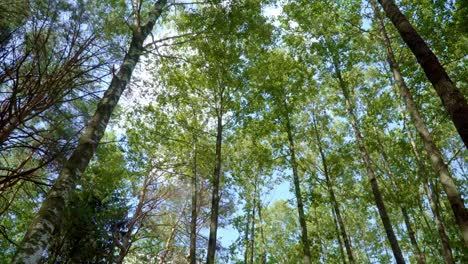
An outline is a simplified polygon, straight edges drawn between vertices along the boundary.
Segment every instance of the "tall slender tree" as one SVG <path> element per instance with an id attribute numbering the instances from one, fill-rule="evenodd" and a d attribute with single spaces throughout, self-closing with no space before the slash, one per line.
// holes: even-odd
<path id="1" fill-rule="evenodd" d="M 135 10 L 134 24 L 132 28 L 132 38 L 126 55 L 118 72 L 113 76 L 110 84 L 99 104 L 93 117 L 89 122 L 84 132 L 80 138 L 77 148 L 73 152 L 71 156 L 67 161 L 50 191 L 48 193 L 39 211 L 30 226 L 14 257 L 13 263 L 38 263 L 43 253 L 49 245 L 52 235 L 60 226 L 60 220 L 74 188 L 93 155 L 104 133 L 112 113 L 118 102 L 120 97 L 130 80 L 133 71 L 141 55 L 144 51 L 143 46 L 143 42 L 153 29 L 157 19 L 161 16 L 167 2 L 166 0 L 160 0 L 155 2 L 148 16 L 148 22 L 141 21 L 140 12 L 140 8 Z"/>
<path id="2" fill-rule="evenodd" d="M 317 124 L 316 116 L 314 112 L 312 112 L 312 124 L 316 140 L 317 145 L 319 152 L 325 177 L 326 183 L 333 209 L 343 241 L 345 246 L 348 259 L 350 263 L 355 263 L 354 256 L 350 240 L 347 234 L 343 219 L 341 213 L 335 194 L 332 181 L 331 181 L 329 173 L 328 166 L 325 154 L 322 145 L 322 139 Z"/>
<path id="3" fill-rule="evenodd" d="M 198 212 L 197 214 L 198 201 L 197 203 L 198 197 L 198 179 L 197 174 L 198 176 L 197 161 L 197 137 L 195 134 L 193 137 L 193 143 L 194 147 L 193 152 L 193 162 L 192 166 L 191 187 L 192 196 L 191 199 L 191 212 L 190 235 L 190 243 L 189 258 L 191 264 L 196 264 L 196 251 L 197 229 L 197 218 Z"/>
<path id="4" fill-rule="evenodd" d="M 350 120 L 362 157 L 364 165 L 366 168 L 368 179 L 370 183 L 375 202 L 389 242 L 391 246 L 393 254 L 397 263 L 405 263 L 404 258 L 387 211 L 377 179 L 372 164 L 371 158 L 365 145 L 364 139 L 356 116 L 354 110 L 353 102 L 351 100 L 347 85 L 342 76 L 341 73 L 339 60 L 335 50 L 333 52 L 333 47 L 329 39 L 326 44 L 331 55 L 334 72 L 339 86 L 344 96 L 346 107 Z"/>

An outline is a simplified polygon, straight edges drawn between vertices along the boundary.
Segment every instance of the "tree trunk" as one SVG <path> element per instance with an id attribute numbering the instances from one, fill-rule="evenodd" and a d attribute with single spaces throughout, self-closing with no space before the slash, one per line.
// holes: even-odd
<path id="1" fill-rule="evenodd" d="M 251 216 L 250 212 L 247 209 L 247 215 L 246 219 L 245 232 L 244 240 L 245 242 L 244 259 L 244 263 L 246 264 L 248 263 L 249 245 L 249 237 Z"/>
<path id="2" fill-rule="evenodd" d="M 452 177 L 440 151 L 435 144 L 429 131 L 426 126 L 424 121 L 419 112 L 403 77 L 400 71 L 393 52 L 390 41 L 387 34 L 383 20 L 378 11 L 373 1 L 370 2 L 373 6 L 375 15 L 379 24 L 383 40 L 385 43 L 387 49 L 388 61 L 392 71 L 395 80 L 399 88 L 400 94 L 404 98 L 405 104 L 414 125 L 424 143 L 424 146 L 427 152 L 430 156 L 431 163 L 443 186 L 446 193 L 455 217 L 455 219 L 461 231 L 465 246 L 468 247 L 468 212 L 464 206 L 464 202 Z M 387 3 L 386 13 L 388 10 L 394 10 L 394 8 L 389 8 Z M 468 110 L 465 117 L 468 121 Z M 411 26 L 407 21 L 402 23 L 407 23 L 410 28 Z M 383 3 L 388 1 L 379 1 Z M 396 11 L 400 12 L 397 8 Z"/>
<path id="3" fill-rule="evenodd" d="M 434 218 L 441 241 L 442 247 L 442 253 L 444 257 L 445 264 L 454 264 L 455 262 L 453 258 L 452 251 L 449 239 L 445 229 L 445 226 L 442 220 L 436 200 L 435 195 L 433 189 L 427 180 L 424 183 L 424 188 L 428 198 L 431 209 L 433 213 Z"/>
<path id="4" fill-rule="evenodd" d="M 347 264 L 346 257 L 343 250 L 342 234 L 341 234 L 340 230 L 336 216 L 336 212 L 334 208 L 332 208 L 331 213 L 332 211 L 332 216 L 335 227 L 338 243 L 340 255 L 342 258 L 343 264 Z"/>
<path id="5" fill-rule="evenodd" d="M 408 234 L 414 252 L 413 253 L 416 257 L 418 264 L 425 264 L 426 260 L 424 255 L 421 250 L 417 242 L 415 234 L 413 229 L 405 206 L 400 206 Z M 390 167 L 387 154 L 382 144 L 378 144 L 379 151 L 382 157 L 382 163 L 384 168 L 397 192 L 398 193 L 403 193 L 400 187 L 396 181 L 395 175 Z M 380 136 L 377 130 L 374 125 L 374 129 L 375 137 L 379 143 L 385 141 Z M 400 204 L 402 204 L 401 198 L 400 200 L 399 197 L 395 197 L 396 201 Z"/>
<path id="6" fill-rule="evenodd" d="M 429 80 L 432 84 L 442 101 L 466 147 L 468 148 L 468 104 L 463 95 L 450 78 L 436 56 L 421 37 L 408 20 L 406 16 L 401 12 L 393 0 L 379 0 L 380 3 L 384 10 L 386 15 L 392 22 L 400 34 L 402 38 L 414 54 Z"/>
<path id="7" fill-rule="evenodd" d="M 167 257 L 173 246 L 174 241 L 177 231 L 177 227 L 179 226 L 179 222 L 180 222 L 185 213 L 185 206 L 184 206 L 179 215 L 177 219 L 174 223 L 171 228 L 171 231 L 167 240 L 166 239 L 166 244 L 164 249 L 159 259 L 159 264 L 162 264 L 167 263 L 166 260 Z"/>
<path id="8" fill-rule="evenodd" d="M 455 263 L 453 257 L 449 239 L 445 229 L 445 226 L 442 220 L 436 201 L 435 194 L 430 185 L 427 176 L 426 169 L 416 147 L 416 144 L 409 130 L 406 128 L 406 132 L 410 141 L 411 146 L 417 162 L 418 163 L 419 171 L 420 175 L 422 175 L 423 187 L 429 202 L 430 207 L 432 212 L 442 246 L 442 255 L 444 256 L 444 260 L 446 264 L 451 264 Z"/>
<path id="9" fill-rule="evenodd" d="M 416 257 L 418 264 L 422 264 L 426 263 L 426 260 L 424 255 L 420 249 L 416 239 L 415 233 L 412 227 L 410 219 L 406 208 L 405 207 L 401 207 L 401 209 L 405 224 L 410 240 L 411 243 L 414 249 L 414 254 Z"/>
<path id="10" fill-rule="evenodd" d="M 132 217 L 126 225 L 126 230 L 124 234 L 121 234 L 121 230 L 117 229 L 112 231 L 113 235 L 113 241 L 114 245 L 118 248 L 118 257 L 115 263 L 119 264 L 123 263 L 125 258 L 127 255 L 140 228 L 142 223 L 146 217 L 148 212 L 143 209 L 147 203 L 146 199 L 148 192 L 148 188 L 151 183 L 151 175 L 149 172 L 144 179 L 143 184 L 138 194 L 138 203 L 136 207 Z"/>
<path id="11" fill-rule="evenodd" d="M 402 252 L 399 245 L 386 209 L 384 202 L 377 180 L 375 173 L 372 167 L 372 162 L 367 150 L 364 140 L 359 127 L 357 118 L 354 113 L 354 109 L 350 99 L 346 85 L 341 75 L 338 59 L 333 53 L 332 58 L 335 70 L 335 73 L 342 91 L 345 98 L 346 106 L 359 148 L 362 156 L 363 162 L 366 168 L 368 179 L 370 183 L 377 208 L 382 222 L 395 259 L 398 264 L 405 263 Z"/>
<path id="12" fill-rule="evenodd" d="M 262 252 L 261 257 L 261 264 L 266 264 L 267 262 L 265 237 L 264 232 L 263 225 L 262 204 L 261 206 L 260 194 L 257 200 L 257 202 L 259 222 L 260 233 L 261 243 L 261 248 Z"/>
<path id="13" fill-rule="evenodd" d="M 253 199 L 252 212 L 251 226 L 250 237 L 250 264 L 254 264 L 254 255 L 255 237 L 255 224 L 256 206 L 256 185 L 255 187 Z"/>
<path id="14" fill-rule="evenodd" d="M 330 197 L 333 209 L 336 215 L 336 219 L 338 223 L 340 232 L 344 242 L 346 250 L 347 255 L 350 263 L 355 263 L 354 259 L 354 255 L 352 249 L 350 241 L 346 232 L 346 229 L 343 221 L 338 203 L 333 189 L 333 185 L 331 181 L 328 169 L 328 166 L 325 155 L 322 145 L 322 140 L 317 127 L 317 122 L 315 117 L 315 113 L 312 113 L 312 123 L 314 130 L 317 142 L 317 144 L 321 159 L 327 187 Z"/>
<path id="15" fill-rule="evenodd" d="M 214 171 L 213 178 L 213 185 L 211 206 L 210 229 L 208 245 L 207 260 L 206 264 L 214 264 L 215 262 L 216 245 L 217 235 L 218 222 L 219 210 L 219 189 L 221 173 L 221 158 L 222 136 L 223 130 L 222 119 L 223 113 L 222 104 L 221 102 L 221 107 L 217 111 L 217 125 L 216 148 L 216 158 Z"/>
<path id="16" fill-rule="evenodd" d="M 64 166 L 60 173 L 58 178 L 48 193 L 39 211 L 29 227 L 23 240 L 18 248 L 12 263 L 38 263 L 43 253 L 47 248 L 52 240 L 52 235 L 61 225 L 60 221 L 63 217 L 64 208 L 66 207 L 72 192 L 85 169 L 93 156 L 98 145 L 104 133 L 114 108 L 117 104 L 122 93 L 130 80 L 133 71 L 143 50 L 143 43 L 147 36 L 151 31 L 156 23 L 156 19 L 160 16 L 167 1 L 161 0 L 156 2 L 150 14 L 151 20 L 140 28 L 134 30 L 131 42 L 127 53 L 117 74 L 114 75 L 108 88 L 98 105 L 94 115 L 89 122 L 84 132 L 81 136 L 78 145 Z"/>
<path id="17" fill-rule="evenodd" d="M 197 142 L 196 136 L 194 136 L 194 144 L 192 172 L 193 173 L 191 181 L 191 190 L 192 194 L 191 201 L 191 212 L 190 235 L 190 243 L 189 258 L 190 264 L 196 264 L 196 246 L 197 232 L 196 234 L 197 228 L 197 198 L 198 194 L 197 189 L 198 189 L 197 184 Z"/>
<path id="18" fill-rule="evenodd" d="M 299 222 L 301 227 L 301 241 L 302 243 L 304 256 L 303 261 L 306 264 L 311 264 L 311 255 L 310 248 L 307 231 L 307 227 L 304 212 L 304 207 L 301 192 L 299 177 L 297 166 L 296 156 L 295 151 L 295 146 L 294 139 L 292 133 L 292 128 L 290 122 L 289 113 L 286 113 L 285 117 L 286 119 L 286 126 L 289 144 L 289 148 L 292 168 L 293 172 L 293 180 L 295 193 L 297 204 L 299 218 Z"/>

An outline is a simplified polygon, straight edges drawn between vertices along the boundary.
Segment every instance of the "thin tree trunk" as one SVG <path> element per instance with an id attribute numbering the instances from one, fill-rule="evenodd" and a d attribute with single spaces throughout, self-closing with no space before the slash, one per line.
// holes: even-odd
<path id="1" fill-rule="evenodd" d="M 336 212 L 334 208 L 332 208 L 332 216 L 335 227 L 338 243 L 340 255 L 342 258 L 343 264 L 347 264 L 345 253 L 344 254 L 343 248 L 342 235 L 337 221 Z"/>
<path id="2" fill-rule="evenodd" d="M 260 198 L 260 194 L 257 200 L 258 206 L 257 204 L 258 209 L 259 225 L 260 230 L 261 248 L 262 252 L 261 257 L 261 264 L 266 264 L 267 262 L 265 238 L 263 226 L 263 222 L 262 207 Z"/>
<path id="3" fill-rule="evenodd" d="M 416 147 L 416 144 L 413 137 L 408 129 L 406 129 L 406 132 L 410 141 L 411 147 L 417 161 L 420 175 L 422 175 L 423 187 L 429 202 L 430 207 L 432 212 L 442 246 L 442 255 L 444 256 L 444 260 L 446 264 L 451 264 L 455 263 L 453 257 L 449 239 L 442 219 L 436 202 L 435 194 L 432 188 L 429 184 L 429 181 L 427 177 L 426 169 Z"/>
<path id="4" fill-rule="evenodd" d="M 434 227 L 431 223 L 430 225 L 429 222 L 427 218 L 426 210 L 423 206 L 423 197 L 418 197 L 417 204 L 417 209 L 418 213 L 420 216 L 418 217 L 418 221 L 415 220 L 415 225 L 419 225 L 421 229 L 423 226 L 429 230 L 430 230 Z M 433 256 L 437 256 L 437 252 L 436 254 L 432 245 L 426 245 L 427 244 L 427 239 L 423 239 L 423 244 L 427 246 L 423 247 L 423 251 L 424 255 L 429 254 Z M 421 217 L 423 222 L 422 224 L 421 222 Z"/>
<path id="5" fill-rule="evenodd" d="M 422 118 L 400 71 L 393 52 L 390 41 L 387 34 L 383 20 L 378 11 L 373 1 L 370 2 L 373 6 L 375 15 L 379 24 L 383 40 L 387 48 L 388 61 L 390 65 L 395 80 L 399 88 L 400 93 L 404 100 L 408 111 L 415 127 L 424 143 L 424 146 L 427 152 L 430 156 L 431 163 L 443 186 L 451 206 L 457 223 L 461 231 L 465 246 L 468 247 L 468 212 L 464 206 L 464 202 L 452 177 L 440 151 L 435 144 L 429 131 L 426 126 L 424 121 Z M 468 110 L 465 117 L 468 121 Z"/>
<path id="6" fill-rule="evenodd" d="M 335 73 L 342 91 L 345 98 L 347 111 L 349 115 L 350 119 L 364 164 L 366 168 L 368 179 L 370 183 L 377 208 L 382 222 L 395 259 L 398 264 L 405 263 L 402 252 L 399 245 L 386 209 L 384 202 L 377 180 L 375 173 L 372 167 L 372 163 L 365 144 L 364 139 L 361 133 L 351 100 L 345 83 L 341 75 L 338 59 L 333 53 L 332 58 L 335 70 Z"/>
<path id="7" fill-rule="evenodd" d="M 150 184 L 151 178 L 149 173 L 145 178 L 141 189 L 138 195 L 138 203 L 134 213 L 132 217 L 126 226 L 126 232 L 121 236 L 121 230 L 112 230 L 113 234 L 114 245 L 118 248 L 118 259 L 114 262 L 117 264 L 121 264 L 124 260 L 128 253 L 133 243 L 136 232 L 133 231 L 137 230 L 138 232 L 139 227 L 144 220 L 147 214 L 147 211 L 143 211 L 146 203 L 146 197 L 148 192 L 148 188 Z"/>
<path id="8" fill-rule="evenodd" d="M 198 189 L 197 184 L 197 140 L 195 135 L 194 137 L 194 143 L 193 160 L 192 171 L 193 173 L 191 181 L 191 190 L 192 194 L 191 201 L 191 213 L 190 236 L 190 247 L 189 254 L 190 264 L 196 264 L 196 255 L 197 223 L 197 198 L 198 194 L 197 189 Z"/>
<path id="9" fill-rule="evenodd" d="M 73 152 L 61 171 L 58 178 L 48 193 L 39 211 L 29 227 L 23 240 L 17 250 L 12 263 L 38 263 L 43 253 L 48 247 L 52 239 L 53 233 L 58 230 L 61 225 L 60 221 L 63 217 L 64 210 L 77 183 L 92 157 L 104 133 L 112 113 L 129 81 L 136 65 L 143 50 L 143 43 L 147 36 L 151 31 L 162 12 L 167 0 L 159 0 L 155 4 L 150 14 L 151 20 L 138 29 L 134 29 L 132 39 L 128 51 L 120 68 L 117 74 L 114 75 L 108 89 L 99 103 L 95 113 L 89 122 L 84 132 L 81 136 L 77 147 Z"/>
<path id="10" fill-rule="evenodd" d="M 167 240 L 166 239 L 166 244 L 164 249 L 161 255 L 159 260 L 159 264 L 163 264 L 166 263 L 166 259 L 173 246 L 173 243 L 177 232 L 177 228 L 179 225 L 179 223 L 184 215 L 186 207 L 184 206 L 181 211 L 177 219 L 174 223 L 171 228 L 171 231 Z"/>
<path id="11" fill-rule="evenodd" d="M 296 156 L 295 151 L 295 146 L 294 139 L 292 133 L 292 128 L 290 122 L 289 113 L 286 113 L 285 117 L 286 119 L 286 128 L 288 137 L 291 162 L 293 173 L 293 180 L 295 193 L 297 204 L 299 218 L 299 222 L 301 227 L 301 241 L 302 243 L 304 256 L 303 261 L 306 264 L 312 264 L 311 257 L 310 245 L 308 239 L 307 228 L 304 211 L 304 207 L 301 192 L 299 177 L 297 166 Z"/>
<path id="12" fill-rule="evenodd" d="M 453 258 L 452 251 L 447 233 L 446 232 L 445 226 L 442 220 L 433 189 L 427 180 L 424 183 L 424 188 L 428 198 L 431 209 L 433 213 L 434 218 L 441 241 L 442 247 L 442 251 L 444 258 L 445 264 L 454 264 L 455 262 Z"/>
<path id="13" fill-rule="evenodd" d="M 249 211 L 247 209 L 247 215 L 246 219 L 245 232 L 244 240 L 245 242 L 244 259 L 244 263 L 246 264 L 248 263 L 249 245 L 249 237 L 250 227 L 251 215 Z"/>
<path id="14" fill-rule="evenodd" d="M 410 240 L 411 243 L 414 249 L 414 254 L 416 257 L 418 264 L 422 264 L 426 263 L 426 260 L 424 255 L 420 249 L 416 239 L 415 233 L 412 227 L 410 219 L 406 208 L 402 206 L 401 209 L 405 224 Z"/>
<path id="15" fill-rule="evenodd" d="M 343 221 L 338 203 L 333 189 L 333 185 L 331 181 L 328 169 L 328 166 L 325 155 L 322 145 L 322 140 L 317 127 L 317 123 L 315 117 L 315 113 L 312 113 L 312 124 L 314 128 L 315 134 L 320 155 L 323 167 L 327 187 L 335 214 L 336 214 L 337 221 L 339 225 L 339 229 L 345 245 L 347 255 L 350 263 L 355 263 L 354 259 L 354 255 L 352 249 L 350 241 L 346 232 L 346 229 Z"/>
<path id="16" fill-rule="evenodd" d="M 253 264 L 254 262 L 254 254 L 255 236 L 255 224 L 256 206 L 256 184 L 255 186 L 253 199 L 252 212 L 251 226 L 250 237 L 251 235 L 250 244 L 250 264 Z"/>
<path id="17" fill-rule="evenodd" d="M 424 255 L 421 250 L 417 242 L 416 237 L 414 232 L 405 206 L 400 206 L 403 216 L 405 224 L 411 244 L 413 248 L 413 254 L 416 256 L 418 264 L 425 264 L 426 260 Z M 388 157 L 385 149 L 382 144 L 378 144 L 379 151 L 382 157 L 382 164 L 390 179 L 390 180 L 398 193 L 402 193 L 401 187 L 397 184 L 395 175 L 391 169 L 388 161 Z M 376 139 L 380 142 L 383 142 L 383 140 L 380 136 L 377 130 L 374 125 L 374 131 Z M 402 204 L 401 200 L 397 197 L 394 198 L 401 204 Z"/>
<path id="18" fill-rule="evenodd" d="M 222 136 L 223 131 L 222 118 L 223 114 L 222 101 L 220 106 L 217 111 L 217 125 L 216 148 L 216 158 L 214 171 L 213 178 L 213 185 L 211 207 L 210 227 L 210 231 L 208 245 L 207 260 L 206 264 L 214 264 L 215 262 L 216 245 L 217 235 L 218 222 L 219 210 L 219 203 L 220 199 L 219 194 L 219 189 L 221 173 L 221 158 Z M 223 96 L 221 93 L 221 102 Z"/>
<path id="19" fill-rule="evenodd" d="M 414 28 L 403 13 L 399 9 L 393 0 L 378 0 L 383 8 L 386 15 L 392 22 L 405 42 L 414 54 L 429 80 L 432 84 L 441 99 L 444 106 L 451 118 L 466 147 L 468 148 L 468 103 L 460 91 L 452 81 L 436 56 Z M 457 208 L 461 214 L 466 214 L 461 212 L 462 208 Z M 465 238 L 465 245 L 467 245 L 467 241 Z M 468 236 L 468 232 L 463 234 Z M 464 221 L 468 221 L 465 217 Z"/>

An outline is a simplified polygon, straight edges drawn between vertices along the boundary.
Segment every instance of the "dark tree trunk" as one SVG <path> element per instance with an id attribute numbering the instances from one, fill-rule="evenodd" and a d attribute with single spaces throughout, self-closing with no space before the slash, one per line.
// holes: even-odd
<path id="1" fill-rule="evenodd" d="M 424 183 L 424 188 L 428 198 L 431 209 L 433 213 L 434 218 L 441 241 L 442 247 L 442 253 L 444 257 L 445 264 L 454 264 L 455 262 L 453 258 L 452 251 L 447 233 L 446 232 L 445 226 L 442 220 L 439 209 L 437 204 L 435 194 L 432 187 L 427 180 Z"/>
<path id="2" fill-rule="evenodd" d="M 445 229 L 445 226 L 440 215 L 438 207 L 436 203 L 436 199 L 435 194 L 430 185 L 428 180 L 427 175 L 426 169 L 416 147 L 416 144 L 409 130 L 406 128 L 406 132 L 410 141 L 411 146 L 417 162 L 419 169 L 419 173 L 422 177 L 423 184 L 424 190 L 428 199 L 429 203 L 434 219 L 442 246 L 442 255 L 444 256 L 444 260 L 446 264 L 453 264 L 454 262 L 451 248 L 449 239 Z"/>
<path id="3" fill-rule="evenodd" d="M 287 134 L 288 135 L 290 158 L 291 165 L 293 172 L 293 180 L 298 212 L 300 227 L 301 225 L 301 240 L 304 254 L 303 261 L 306 264 L 311 264 L 311 254 L 309 240 L 308 238 L 306 221 L 304 212 L 304 208 L 301 191 L 298 171 L 295 151 L 295 147 L 294 138 L 292 132 L 292 128 L 290 122 L 289 113 L 286 113 L 285 117 Z"/>
<path id="4" fill-rule="evenodd" d="M 346 229 L 343 221 L 338 203 L 334 192 L 333 185 L 331 181 L 328 169 L 328 166 L 325 155 L 322 145 L 322 140 L 317 127 L 317 122 L 314 115 L 316 114 L 312 113 L 312 124 L 314 128 L 315 136 L 316 136 L 317 144 L 321 159 L 327 187 L 330 197 L 333 208 L 336 215 L 336 219 L 338 223 L 340 232 L 345 245 L 347 255 L 350 263 L 355 263 L 354 256 L 349 238 L 346 232 Z"/>
<path id="5" fill-rule="evenodd" d="M 444 161 L 442 154 L 435 144 L 429 131 L 423 119 L 420 114 L 409 90 L 400 71 L 393 52 L 389 38 L 387 34 L 383 20 L 373 2 L 371 0 L 377 20 L 379 24 L 383 40 L 387 49 L 388 61 L 392 71 L 395 80 L 399 88 L 400 93 L 404 100 L 407 110 L 418 133 L 423 141 L 425 149 L 430 156 L 431 163 L 443 186 L 449 201 L 457 223 L 461 231 L 465 246 L 468 247 L 468 212 L 464 206 L 464 202 L 452 177 L 447 166 Z M 468 113 L 467 111 L 465 118 L 468 118 Z"/>
<path id="6" fill-rule="evenodd" d="M 424 255 L 420 249 L 416 239 L 415 233 L 413 230 L 407 211 L 406 207 L 402 206 L 401 205 L 401 209 L 409 238 L 410 238 L 410 242 L 413 248 L 413 254 L 416 256 L 418 264 L 425 264 L 426 260 Z M 400 187 L 396 181 L 396 177 L 391 168 L 389 163 L 387 154 L 385 149 L 382 144 L 378 144 L 379 151 L 382 157 L 382 162 L 383 166 L 393 185 L 395 190 L 397 190 L 397 193 L 403 193 Z M 377 142 L 383 142 L 384 140 L 380 136 L 377 130 L 374 125 L 374 131 Z M 403 201 L 398 197 L 394 197 L 398 204 L 403 204 Z"/>
<path id="7" fill-rule="evenodd" d="M 378 0 L 383 8 L 386 15 L 392 22 L 405 42 L 414 54 L 429 80 L 432 84 L 441 99 L 446 110 L 449 114 L 454 124 L 466 147 L 468 148 L 468 104 L 463 95 L 450 78 L 436 56 L 408 20 L 406 16 L 401 12 L 393 0 Z M 468 237 L 468 230 L 464 230 L 464 239 Z M 457 208 L 461 214 L 462 208 Z M 467 240 L 465 239 L 465 244 L 467 247 Z M 461 220 L 457 219 L 457 222 Z"/>
<path id="8" fill-rule="evenodd" d="M 245 243 L 244 258 L 244 263 L 247 264 L 248 264 L 249 257 L 248 259 L 249 253 L 249 237 L 250 229 L 251 215 L 249 211 L 247 210 L 246 222 L 245 227 L 245 234 L 244 239 Z"/>
<path id="9" fill-rule="evenodd" d="M 216 158 L 214 171 L 212 183 L 213 183 L 211 206 L 210 229 L 208 245 L 207 260 L 206 264 L 214 264 L 215 262 L 216 245 L 217 237 L 218 220 L 219 214 L 219 203 L 220 199 L 219 194 L 219 189 L 221 173 L 221 156 L 222 138 L 223 130 L 222 119 L 223 113 L 222 104 L 221 102 L 221 107 L 217 111 L 217 125 L 216 148 Z"/>
<path id="10" fill-rule="evenodd" d="M 411 222 L 406 208 L 405 207 L 401 207 L 402 214 L 404 219 L 405 225 L 408 232 L 408 235 L 410 239 L 410 241 L 414 249 L 414 254 L 416 257 L 418 264 L 425 264 L 426 260 L 424 255 L 420 249 L 416 239 L 416 236 L 411 224 Z"/>
<path id="11" fill-rule="evenodd" d="M 341 75 L 341 71 L 339 67 L 339 62 L 336 54 L 332 54 L 332 58 L 336 76 L 337 80 L 338 78 L 339 85 L 345 98 L 345 102 L 347 110 L 362 157 L 364 165 L 366 168 L 368 179 L 370 183 L 376 205 L 382 222 L 395 259 L 398 264 L 405 263 L 405 261 L 402 252 L 395 234 L 389 217 L 386 208 L 375 173 L 372 167 L 372 162 L 364 141 L 363 137 L 358 124 L 358 120 L 354 112 L 354 108 L 349 95 L 348 89 Z"/>
<path id="12" fill-rule="evenodd" d="M 190 243 L 189 258 L 190 264 L 196 264 L 196 250 L 197 228 L 197 198 L 198 194 L 197 179 L 197 140 L 195 135 L 194 137 L 194 147 L 193 156 L 192 173 L 193 173 L 191 181 L 191 190 L 192 194 L 191 201 L 191 212 L 190 235 Z"/>
<path id="13" fill-rule="evenodd" d="M 57 179 L 47 195 L 39 211 L 29 227 L 23 240 L 17 250 L 12 263 L 38 263 L 43 253 L 48 247 L 51 242 L 53 233 L 57 231 L 61 225 L 60 221 L 63 217 L 64 210 L 77 183 L 92 157 L 104 133 L 112 113 L 129 81 L 136 65 L 143 50 L 143 42 L 150 33 L 163 10 L 166 4 L 167 0 L 161 0 L 156 2 L 150 14 L 151 20 L 147 23 L 139 28 L 134 28 L 132 39 L 127 53 L 117 74 L 114 75 L 108 88 L 98 105 L 95 113 L 89 122 L 84 132 L 81 136 L 78 145 L 64 166 Z"/>
<path id="14" fill-rule="evenodd" d="M 260 195 L 259 194 L 257 201 L 258 212 L 259 222 L 260 233 L 261 243 L 261 248 L 262 252 L 261 259 L 261 264 L 265 264 L 267 263 L 266 248 L 265 238 L 263 226 L 263 222 L 262 207 L 260 197 Z"/>
<path id="15" fill-rule="evenodd" d="M 252 214 L 250 236 L 251 236 L 250 241 L 250 264 L 254 264 L 254 256 L 255 238 L 255 225 L 256 207 L 256 186 L 255 186 L 253 202 L 252 209 Z"/>
<path id="16" fill-rule="evenodd" d="M 332 211 L 332 216 L 335 227 L 338 243 L 340 255 L 342 259 L 343 263 L 343 264 L 347 264 L 345 253 L 344 254 L 343 247 L 342 236 L 340 230 L 336 217 L 336 212 L 334 208 L 332 208 L 331 213 Z"/>

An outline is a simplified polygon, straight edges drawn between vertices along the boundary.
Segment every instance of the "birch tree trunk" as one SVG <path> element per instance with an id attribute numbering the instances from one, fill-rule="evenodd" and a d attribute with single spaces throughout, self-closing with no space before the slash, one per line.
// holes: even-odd
<path id="1" fill-rule="evenodd" d="M 442 253 L 446 264 L 454 264 L 455 262 L 453 256 L 449 238 L 446 232 L 445 226 L 442 220 L 438 206 L 436 200 L 437 200 L 435 196 L 434 191 L 432 187 L 427 180 L 424 183 L 424 188 L 429 201 L 430 208 L 433 213 L 434 220 L 435 220 L 440 239 L 441 239 L 442 249 Z"/>
<path id="2" fill-rule="evenodd" d="M 95 114 L 88 123 L 84 132 L 81 136 L 78 145 L 70 157 L 64 165 L 57 179 L 45 198 L 39 211 L 30 225 L 23 240 L 17 250 L 13 259 L 12 263 L 38 263 L 43 253 L 48 247 L 51 242 L 53 233 L 60 228 L 64 210 L 68 203 L 72 192 L 85 169 L 93 156 L 98 145 L 104 133 L 112 113 L 118 102 L 121 95 L 129 82 L 134 69 L 143 51 L 143 42 L 152 30 L 157 20 L 160 16 L 166 4 L 167 0 L 159 0 L 154 5 L 150 13 L 150 20 L 145 24 L 133 30 L 131 42 L 118 73 L 113 76 L 110 84 L 103 97 L 98 104 Z"/>

